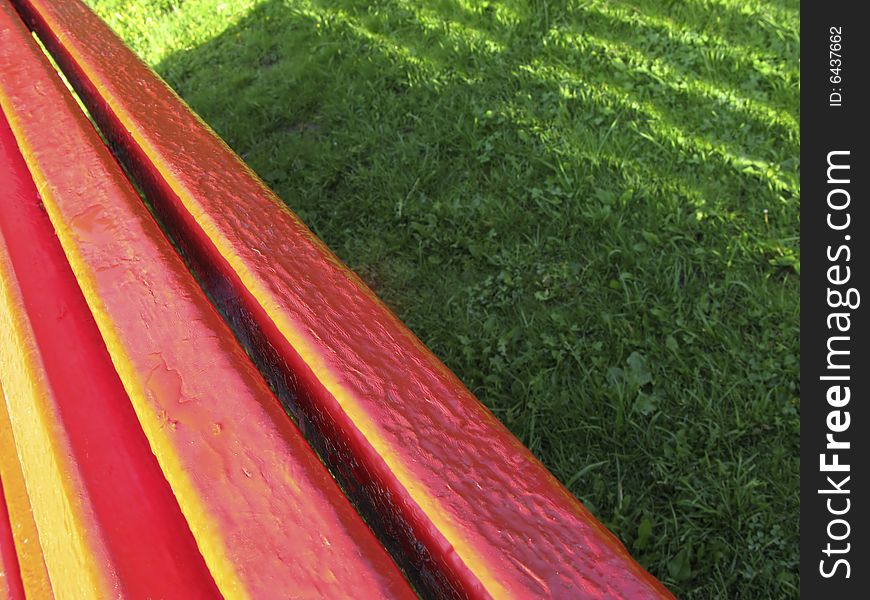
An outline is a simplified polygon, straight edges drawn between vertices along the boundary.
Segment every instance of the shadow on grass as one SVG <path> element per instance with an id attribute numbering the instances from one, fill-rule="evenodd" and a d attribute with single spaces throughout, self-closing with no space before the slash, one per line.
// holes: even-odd
<path id="1" fill-rule="evenodd" d="M 358 272 L 545 464 L 619 536 L 643 565 L 684 598 L 792 596 L 797 590 L 797 398 L 798 394 L 797 97 L 788 41 L 772 46 L 782 27 L 717 3 L 670 19 L 650 1 L 625 10 L 603 3 L 567 10 L 568 3 L 484 3 L 477 7 L 455 0 L 421 3 L 381 1 L 363 7 L 351 2 L 267 0 L 227 30 L 199 47 L 169 56 L 156 68 L 190 104 L 348 264 Z M 701 31 L 701 22 L 745 24 L 749 29 Z M 726 48 L 729 40 L 750 50 Z"/>

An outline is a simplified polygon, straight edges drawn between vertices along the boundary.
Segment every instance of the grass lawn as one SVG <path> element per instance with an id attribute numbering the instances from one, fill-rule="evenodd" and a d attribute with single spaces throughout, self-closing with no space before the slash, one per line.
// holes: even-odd
<path id="1" fill-rule="evenodd" d="M 799 313 L 799 17 L 797 0 L 594 0 L 475 2 L 460 0 L 386 0 L 368 3 L 334 0 L 89 0 L 91 4 L 390 306 L 603 522 L 617 534 L 639 561 L 683 599 L 796 597 L 798 587 Z"/>

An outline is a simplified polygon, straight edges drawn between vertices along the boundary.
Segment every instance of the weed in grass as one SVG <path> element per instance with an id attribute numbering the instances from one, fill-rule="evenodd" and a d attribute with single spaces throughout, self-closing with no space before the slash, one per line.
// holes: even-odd
<path id="1" fill-rule="evenodd" d="M 530 2 L 289 0 L 89 0 L 92 5 L 173 86 L 334 250 L 371 285 L 480 398 L 625 544 L 644 566 L 683 598 L 780 598 L 798 595 L 798 554 L 799 80 L 799 12 L 794 0 L 616 0 L 575 0 Z"/>

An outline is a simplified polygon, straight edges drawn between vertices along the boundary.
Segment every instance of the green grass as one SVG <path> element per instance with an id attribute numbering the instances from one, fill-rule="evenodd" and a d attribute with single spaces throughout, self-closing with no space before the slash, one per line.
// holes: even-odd
<path id="1" fill-rule="evenodd" d="M 799 286 L 799 21 L 797 0 L 674 0 L 487 2 L 452 0 L 354 2 L 335 0 L 90 0 L 92 5 L 388 304 L 624 543 L 640 562 L 684 599 L 797 597 L 798 576 Z"/>

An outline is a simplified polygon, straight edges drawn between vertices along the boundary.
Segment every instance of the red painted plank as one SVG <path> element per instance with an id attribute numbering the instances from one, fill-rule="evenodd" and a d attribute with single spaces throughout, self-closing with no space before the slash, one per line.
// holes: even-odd
<path id="1" fill-rule="evenodd" d="M 38 32 L 136 178 L 142 184 L 163 223 L 188 256 L 191 266 L 282 396 L 311 431 L 310 437 L 390 547 L 398 550 L 421 586 L 436 593 L 472 596 L 671 597 L 665 588 L 634 562 L 625 549 L 400 322 L 163 83 L 117 39 L 105 25 L 78 1 L 15 0 L 15 4 Z"/>
<path id="2" fill-rule="evenodd" d="M 218 596 L 216 588 L 148 444 L 44 210 L 5 118 L 0 114 L 0 238 L 0 309 L 5 327 L 0 355 L 0 374 L 4 378 L 6 404 L 24 477 L 36 512 L 35 517 L 53 588 L 58 595 L 184 598 Z M 6 44 L 7 29 L 0 24 L 0 44 Z"/>
<path id="3" fill-rule="evenodd" d="M 25 596 L 24 589 L 20 575 L 18 561 L 4 494 L 2 481 L 0 481 L 0 599 L 17 600 L 23 600 Z"/>
<path id="4" fill-rule="evenodd" d="M 0 479 L 3 483 L 3 492 L 18 560 L 20 574 L 26 598 L 52 598 L 53 594 L 40 543 L 16 447 L 6 406 L 6 400 L 0 385 Z"/>
<path id="5" fill-rule="evenodd" d="M 293 424 L 167 240 L 120 169 L 30 37 L 9 3 L 0 2 L 0 101 L 62 247 L 144 431 L 220 592 L 227 597 L 414 597 L 410 587 Z M 76 462 L 84 469 L 92 458 Z M 59 336 L 54 340 L 75 339 L 79 336 Z"/>

